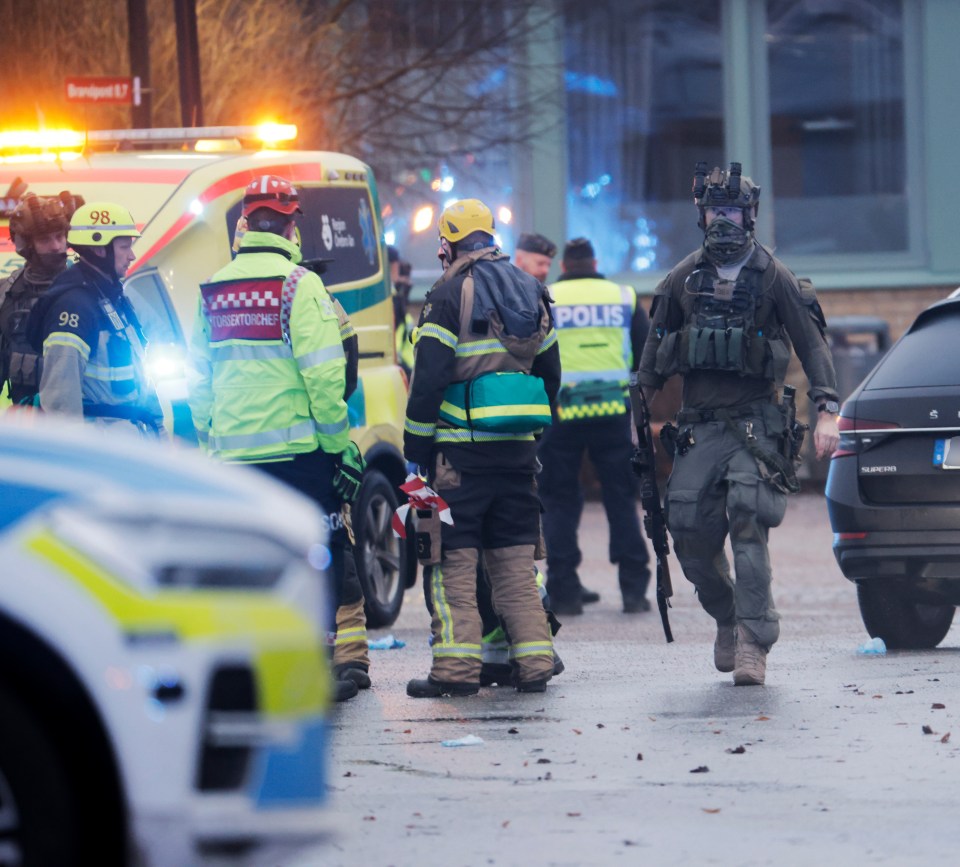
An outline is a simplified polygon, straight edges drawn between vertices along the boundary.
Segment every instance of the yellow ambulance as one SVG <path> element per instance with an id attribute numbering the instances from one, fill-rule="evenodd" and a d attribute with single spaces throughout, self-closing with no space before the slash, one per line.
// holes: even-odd
<path id="1" fill-rule="evenodd" d="M 76 132 L 58 129 L 40 134 L 0 132 L 0 278 L 21 265 L 9 236 L 7 219 L 19 196 L 28 191 L 49 196 L 68 189 L 89 201 L 115 201 L 129 207 L 142 234 L 126 285 L 150 340 L 150 368 L 172 416 L 172 428 L 178 436 L 192 437 L 183 371 L 186 343 L 195 313 L 199 284 L 229 262 L 244 189 L 251 180 L 263 174 L 281 175 L 297 185 L 304 215 L 298 222 L 305 259 L 325 259 L 324 282 L 344 307 L 359 336 L 360 376 L 357 390 L 348 403 L 353 437 L 363 452 L 369 469 L 354 514 L 359 570 L 367 601 L 369 626 L 389 626 L 398 616 L 405 589 L 416 580 L 416 563 L 411 551 L 390 532 L 390 514 L 397 504 L 396 486 L 405 478 L 402 437 L 407 381 L 396 362 L 391 287 L 376 184 L 369 166 L 346 154 L 288 149 L 296 127 L 272 124 L 264 126 Z"/>

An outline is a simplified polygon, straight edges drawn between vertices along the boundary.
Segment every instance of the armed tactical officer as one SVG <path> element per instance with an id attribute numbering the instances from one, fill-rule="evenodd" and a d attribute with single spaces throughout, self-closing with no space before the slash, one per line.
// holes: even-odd
<path id="1" fill-rule="evenodd" d="M 0 388 L 5 382 L 8 396 L 13 404 L 32 404 L 39 389 L 42 355 L 32 347 L 25 336 L 30 311 L 51 284 L 67 267 L 67 233 L 72 215 L 84 202 L 83 198 L 64 191 L 55 197 L 43 197 L 29 192 L 18 202 L 10 218 L 9 231 L 17 252 L 25 260 L 25 264 L 0 283 Z"/>
<path id="2" fill-rule="evenodd" d="M 792 432 L 778 397 L 793 345 L 810 384 L 809 397 L 820 411 L 814 437 L 818 458 L 831 454 L 838 444 L 836 383 L 830 353 L 824 337 L 825 321 L 813 288 L 802 282 L 753 237 L 760 190 L 733 162 L 727 172 L 699 163 L 692 190 L 705 236 L 703 246 L 680 262 L 656 289 L 652 310 L 652 329 L 644 348 L 638 381 L 647 391 L 659 389 L 674 373 L 683 376 L 682 407 L 677 418 L 685 448 L 677 452 L 666 496 L 667 521 L 684 574 L 694 584 L 702 607 L 718 622 L 713 661 L 719 671 L 732 672 L 737 685 L 764 684 L 766 655 L 779 636 L 778 617 L 771 594 L 771 569 L 767 546 L 769 528 L 779 526 L 786 508 L 786 492 L 797 490 Z M 731 577 L 723 545 L 728 532 L 734 554 L 735 582 Z"/>
<path id="3" fill-rule="evenodd" d="M 492 589 L 493 606 L 505 623 L 516 673 L 515 686 L 522 691 L 543 691 L 555 668 L 550 627 L 536 587 L 533 554 L 539 535 L 539 503 L 533 482 L 537 466 L 535 435 L 549 419 L 559 382 L 560 364 L 545 286 L 515 267 L 495 245 L 493 215 L 484 203 L 474 199 L 455 202 L 439 217 L 440 257 L 446 271 L 428 294 L 420 319 L 404 438 L 406 460 L 428 468 L 429 482 L 450 506 L 454 525 L 442 524 L 442 545 L 432 575 L 432 667 L 428 678 L 409 681 L 407 691 L 411 697 L 475 694 L 480 687 L 482 623 L 477 604 L 476 586 L 479 557 L 483 559 Z"/>
<path id="4" fill-rule="evenodd" d="M 100 201 L 77 208 L 71 219 L 67 242 L 80 258 L 76 265 L 62 272 L 32 309 L 27 327 L 27 336 L 36 351 L 42 351 L 43 365 L 38 397 L 43 411 L 96 420 L 102 424 L 132 423 L 142 434 L 152 437 L 163 434 L 163 418 L 156 392 L 146 375 L 143 361 L 147 340 L 134 308 L 123 290 L 122 280 L 136 257 L 131 247 L 140 234 L 131 213 L 122 205 Z"/>

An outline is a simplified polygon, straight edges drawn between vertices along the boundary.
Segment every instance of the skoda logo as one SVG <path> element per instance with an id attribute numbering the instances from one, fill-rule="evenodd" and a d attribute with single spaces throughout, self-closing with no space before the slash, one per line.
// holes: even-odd
<path id="1" fill-rule="evenodd" d="M 939 418 L 939 414 L 937 409 L 932 409 L 929 414 L 930 419 L 935 420 Z"/>

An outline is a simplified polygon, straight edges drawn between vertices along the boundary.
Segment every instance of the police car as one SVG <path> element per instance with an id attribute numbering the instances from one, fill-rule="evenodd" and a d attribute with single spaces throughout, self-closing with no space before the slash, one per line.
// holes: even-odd
<path id="1" fill-rule="evenodd" d="M 248 469 L 218 466 L 194 453 L 179 454 L 143 444 L 134 435 L 13 413 L 0 421 L 0 761 L 0 864 L 187 865 L 241 847 L 300 843 L 317 834 L 325 792 L 325 720 L 330 682 L 322 646 L 326 601 L 319 572 L 330 554 L 323 544 L 322 515 L 309 501 Z"/>
<path id="2" fill-rule="evenodd" d="M 39 134 L 0 132 L 0 277 L 12 271 L 22 262 L 15 252 L 4 220 L 25 190 L 51 196 L 67 188 L 89 201 L 115 201 L 129 207 L 142 234 L 126 285 L 150 339 L 150 368 L 172 416 L 171 428 L 180 436 L 193 438 L 184 378 L 185 336 L 192 327 L 200 284 L 229 262 L 244 189 L 251 180 L 266 173 L 284 176 L 297 186 L 305 216 L 299 221 L 304 258 L 325 260 L 323 280 L 344 307 L 359 335 L 360 382 L 348 405 L 354 439 L 363 451 L 368 469 L 354 515 L 360 577 L 367 603 L 368 624 L 373 627 L 390 625 L 399 614 L 405 589 L 416 580 L 416 558 L 390 531 L 390 516 L 397 503 L 396 486 L 403 482 L 402 434 L 406 403 L 406 380 L 396 361 L 391 290 L 376 183 L 369 167 L 355 158 L 339 153 L 278 149 L 296 135 L 295 127 L 271 124 L 266 126 L 76 132 L 61 129 Z"/>

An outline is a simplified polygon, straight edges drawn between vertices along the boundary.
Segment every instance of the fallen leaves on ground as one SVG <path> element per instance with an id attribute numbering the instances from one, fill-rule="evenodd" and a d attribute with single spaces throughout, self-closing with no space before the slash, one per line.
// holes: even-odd
<path id="1" fill-rule="evenodd" d="M 928 725 L 924 725 L 923 724 L 922 729 L 923 734 L 934 734 L 933 729 Z"/>
<path id="2" fill-rule="evenodd" d="M 940 740 L 940 742 L 945 744 L 949 742 L 950 736 L 950 732 L 946 732 Z"/>
<path id="3" fill-rule="evenodd" d="M 936 702 L 931 705 L 931 709 L 945 709 L 945 704 L 937 702 Z"/>
<path id="4" fill-rule="evenodd" d="M 739 745 L 734 748 L 728 748 L 724 751 L 729 754 L 743 754 L 747 751 L 743 745 Z"/>
<path id="5" fill-rule="evenodd" d="M 761 716 L 756 717 L 756 721 L 769 721 L 770 717 L 763 715 L 759 715 Z"/>
<path id="6" fill-rule="evenodd" d="M 701 808 L 703 812 L 710 814 L 716 814 L 721 812 L 721 808 Z"/>
<path id="7" fill-rule="evenodd" d="M 690 770 L 690 773 L 708 773 L 709 771 L 708 766 L 702 765 Z"/>
<path id="8" fill-rule="evenodd" d="M 643 760 L 643 756 L 642 753 L 638 752 L 636 758 L 637 761 L 641 761 Z"/>

